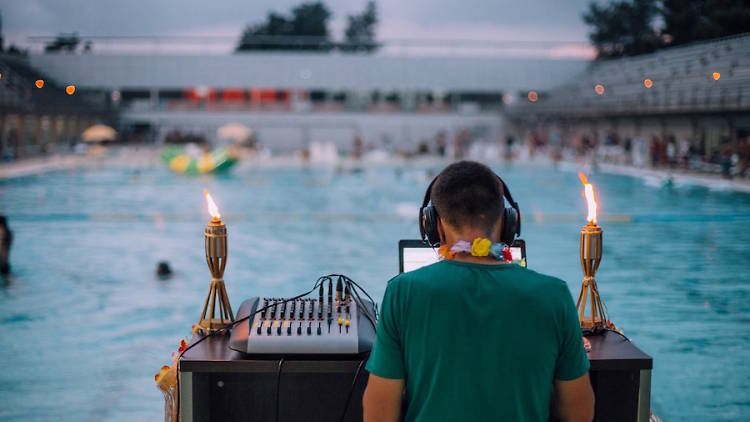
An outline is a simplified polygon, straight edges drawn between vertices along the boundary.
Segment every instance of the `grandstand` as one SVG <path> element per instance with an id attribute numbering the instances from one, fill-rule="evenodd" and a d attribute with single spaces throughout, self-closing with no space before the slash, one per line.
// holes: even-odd
<path id="1" fill-rule="evenodd" d="M 649 115 L 660 114 L 750 111 L 750 35 L 745 35 L 673 48 L 650 54 L 592 63 L 589 68 L 569 82 L 548 92 L 535 103 L 526 102 L 515 108 L 514 113 L 533 113 L 539 115 L 554 115 L 562 117 L 603 117 L 627 115 Z M 596 92 L 596 85 L 602 85 L 605 89 L 601 95 Z M 651 88 L 646 88 L 645 79 L 651 80 Z M 719 78 L 713 79 L 717 71 Z"/>
<path id="2" fill-rule="evenodd" d="M 562 147 L 580 144 L 583 139 L 595 146 L 599 144 L 630 144 L 630 140 L 639 140 L 648 144 L 681 142 L 703 160 L 718 163 L 722 155 L 729 158 L 750 131 L 750 33 L 736 36 L 671 48 L 649 54 L 610 60 L 592 62 L 587 69 L 559 87 L 535 94 L 536 101 L 526 100 L 518 102 L 507 110 L 507 116 L 514 132 L 532 134 L 543 143 L 554 133 L 553 139 L 559 137 Z"/>

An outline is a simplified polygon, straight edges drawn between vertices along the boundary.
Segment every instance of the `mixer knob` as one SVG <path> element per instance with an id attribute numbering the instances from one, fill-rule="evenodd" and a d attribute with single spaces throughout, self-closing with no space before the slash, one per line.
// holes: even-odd
<path id="1" fill-rule="evenodd" d="M 259 323 L 257 327 L 257 335 L 260 335 L 261 333 L 261 324 Z"/>
<path id="2" fill-rule="evenodd" d="M 321 335 L 321 323 L 319 322 L 317 329 L 317 335 Z"/>
<path id="3" fill-rule="evenodd" d="M 267 335 L 271 335 L 272 330 L 271 325 L 270 323 L 267 328 Z"/>
<path id="4" fill-rule="evenodd" d="M 307 328 L 307 334 L 310 335 L 311 335 L 311 322 L 310 322 Z"/>
<path id="5" fill-rule="evenodd" d="M 291 326 L 291 322 L 290 324 L 287 328 L 287 335 L 291 335 L 292 330 Z"/>
<path id="6" fill-rule="evenodd" d="M 277 328 L 277 335 L 281 335 L 281 330 L 282 332 L 281 325 L 282 324 L 279 324 Z"/>
<path id="7" fill-rule="evenodd" d="M 297 329 L 297 335 L 301 335 L 302 331 L 302 324 L 300 321 L 300 324 Z"/>

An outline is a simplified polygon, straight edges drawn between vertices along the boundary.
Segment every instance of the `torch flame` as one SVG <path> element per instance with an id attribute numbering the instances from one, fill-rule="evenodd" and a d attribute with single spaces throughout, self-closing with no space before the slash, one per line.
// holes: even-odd
<path id="1" fill-rule="evenodd" d="M 587 221 L 591 224 L 596 224 L 597 220 L 597 205 L 596 201 L 593 187 L 588 181 L 585 175 L 580 172 L 578 174 L 584 186 L 584 192 L 587 203 L 588 209 Z"/>
<path id="2" fill-rule="evenodd" d="M 206 200 L 209 214 L 211 215 L 213 219 L 219 220 L 221 219 L 221 215 L 218 207 L 211 196 L 209 192 L 205 189 L 204 188 L 204 193 Z"/>

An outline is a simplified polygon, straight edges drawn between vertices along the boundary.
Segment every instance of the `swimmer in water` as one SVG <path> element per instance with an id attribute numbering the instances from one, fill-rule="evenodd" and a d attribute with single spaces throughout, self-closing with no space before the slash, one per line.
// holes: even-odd
<path id="1" fill-rule="evenodd" d="M 0 216 L 0 274 L 6 275 L 10 273 L 10 250 L 13 238 L 13 235 L 8 226 L 6 217 L 1 215 Z"/>

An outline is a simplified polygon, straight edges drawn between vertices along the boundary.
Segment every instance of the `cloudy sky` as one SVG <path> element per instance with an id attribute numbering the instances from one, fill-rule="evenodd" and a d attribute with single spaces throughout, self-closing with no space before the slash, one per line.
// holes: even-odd
<path id="1" fill-rule="evenodd" d="M 52 35 L 62 32 L 76 32 L 85 36 L 124 35 L 188 35 L 237 36 L 246 24 L 260 22 L 270 10 L 286 13 L 301 0 L 8 0 L 0 0 L 0 11 L 2 15 L 2 28 L 6 41 L 25 44 L 29 35 Z M 408 39 L 436 39 L 553 41 L 580 45 L 587 42 L 587 28 L 582 24 L 581 15 L 591 0 L 377 0 L 380 22 L 377 33 L 381 40 Z M 324 0 L 333 14 L 331 29 L 335 38 L 341 37 L 346 21 L 346 15 L 362 11 L 367 0 Z"/>

